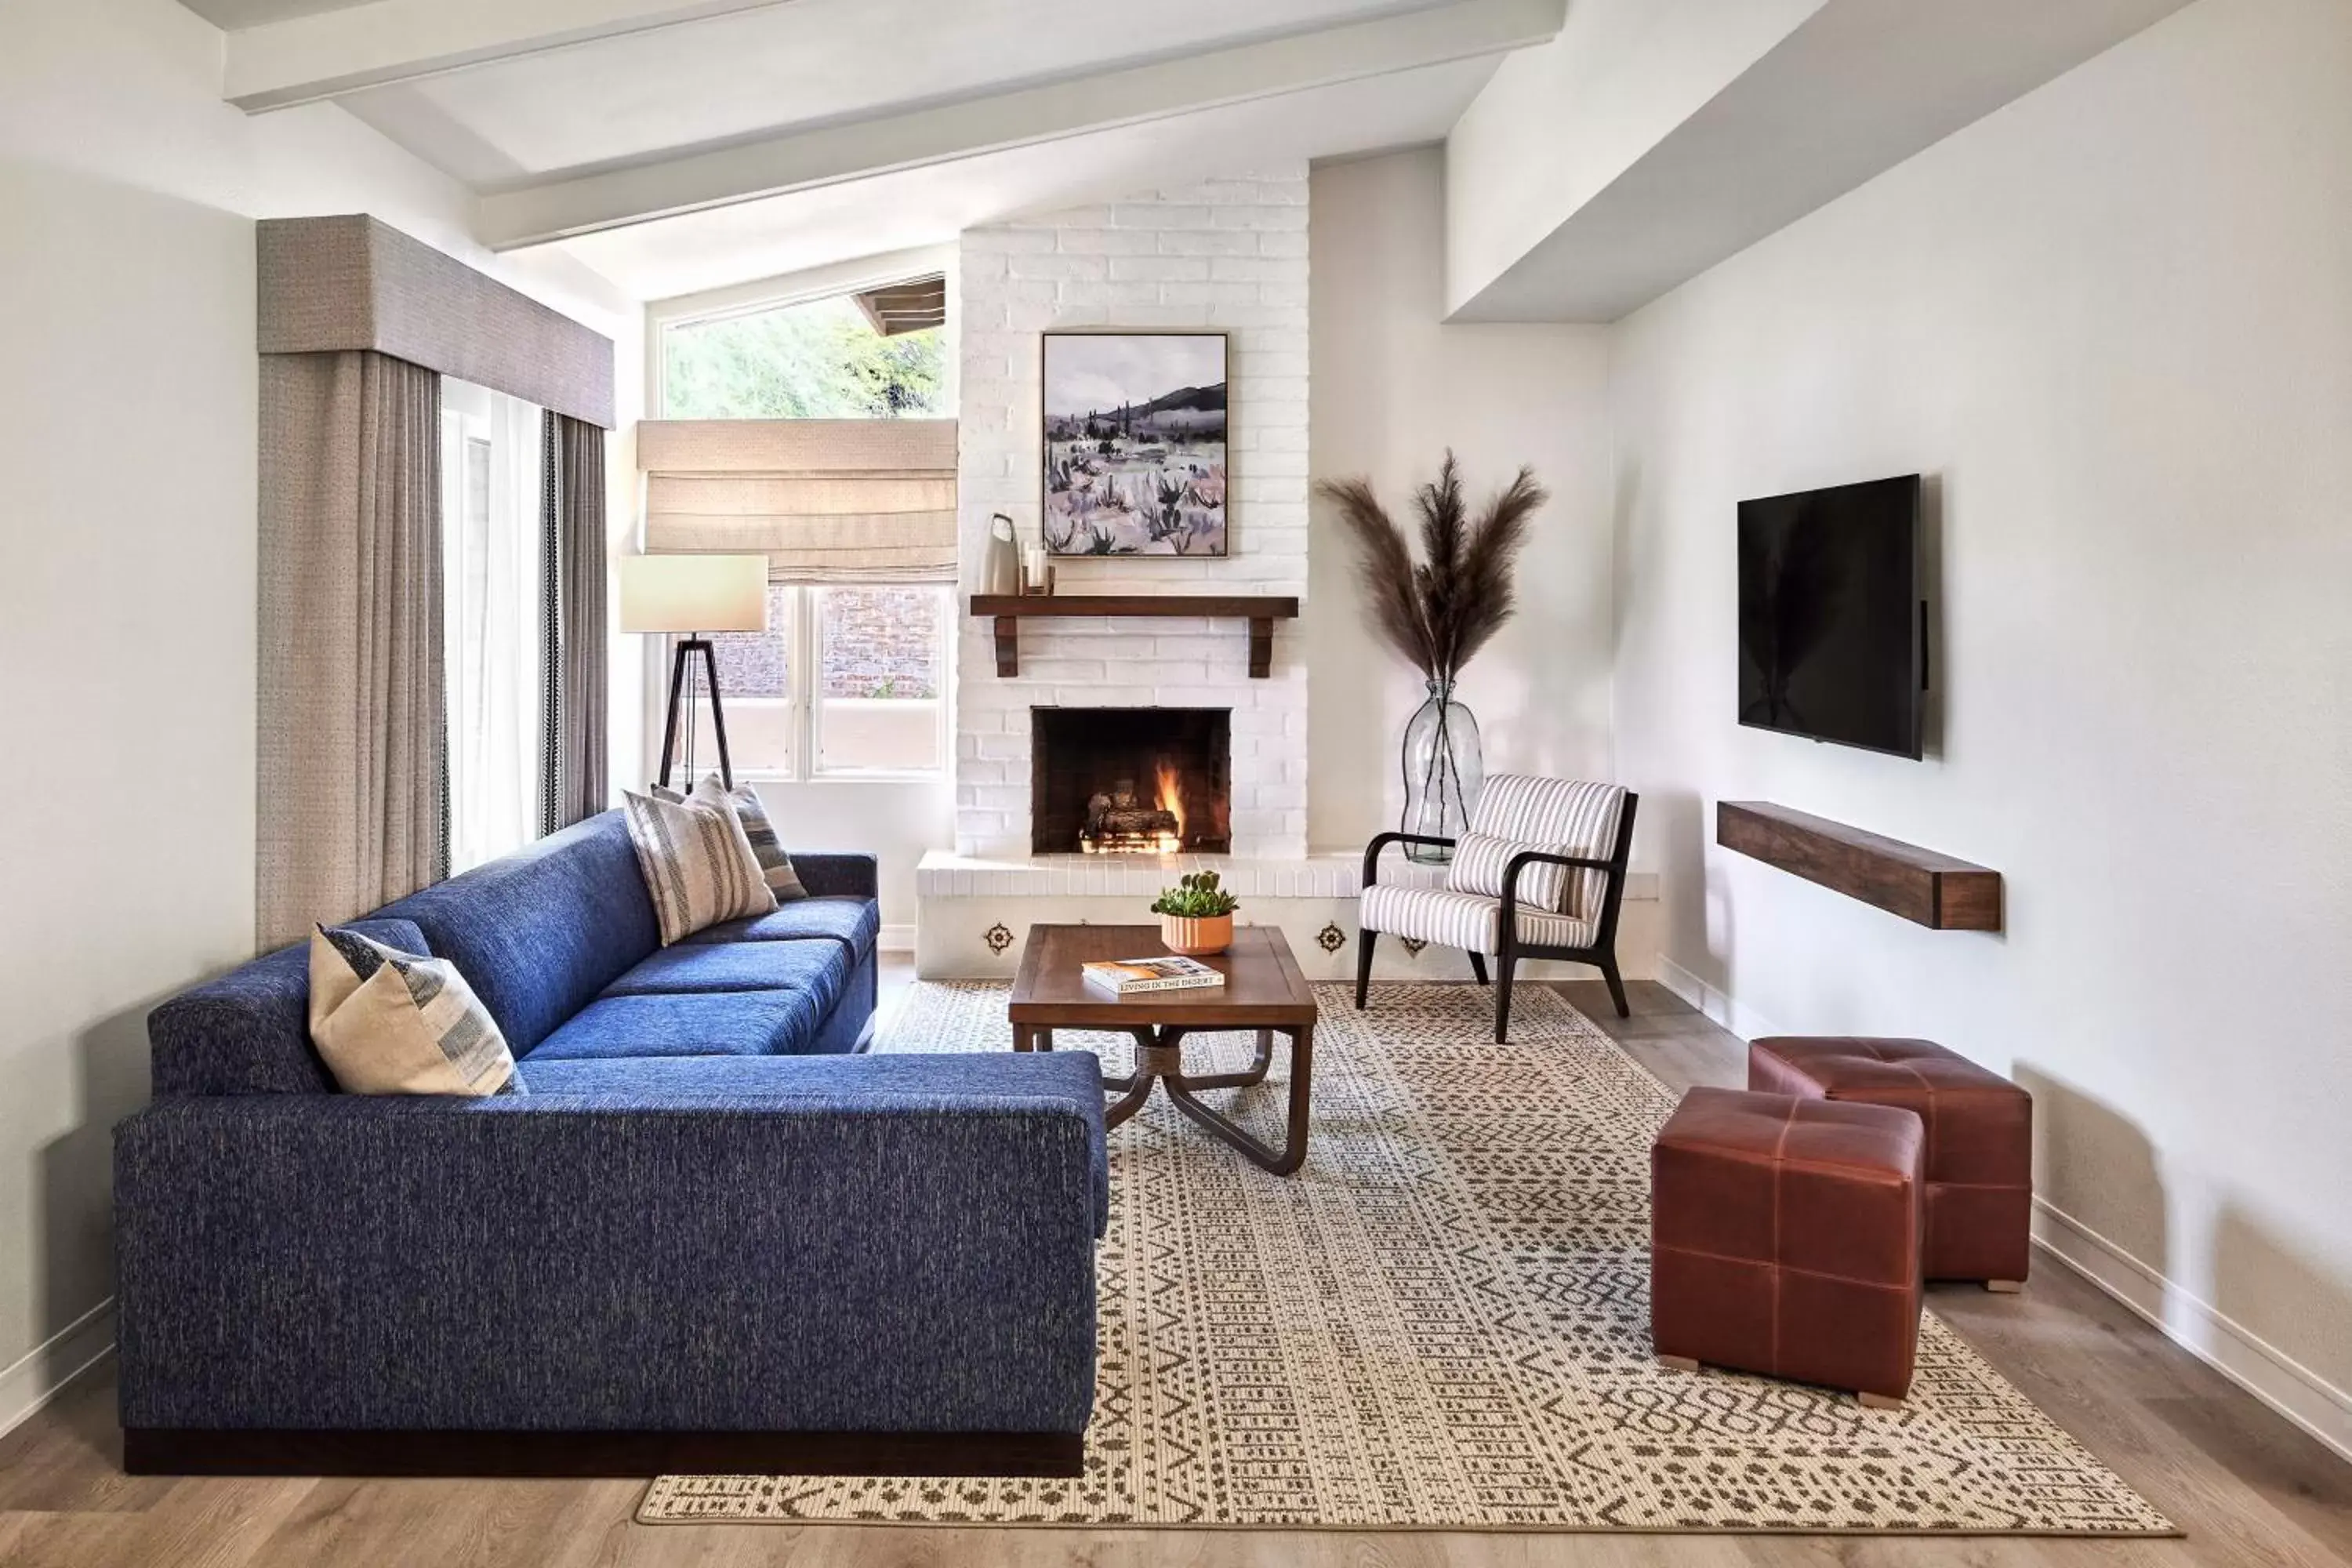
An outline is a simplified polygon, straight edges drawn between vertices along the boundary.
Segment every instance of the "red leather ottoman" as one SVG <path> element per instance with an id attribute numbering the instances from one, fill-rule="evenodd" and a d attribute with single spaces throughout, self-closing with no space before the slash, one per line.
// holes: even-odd
<path id="1" fill-rule="evenodd" d="M 1927 1147 L 1925 1278 L 1980 1281 L 1993 1290 L 2017 1290 L 2029 1273 L 2032 1190 L 2032 1100 L 2024 1089 L 1930 1041 L 1898 1038 L 1778 1037 L 1756 1039 L 1748 1050 L 1749 1089 L 1910 1109 L 1925 1122 Z"/>
<path id="2" fill-rule="evenodd" d="M 1916 1114 L 1888 1107 L 1701 1087 L 1689 1091 L 1653 1145 L 1652 1320 L 1656 1352 L 1664 1363 L 1691 1371 L 1703 1363 L 1857 1391 L 1866 1405 L 1897 1403 L 1911 1384 L 1921 1300 L 1923 1129 Z"/>

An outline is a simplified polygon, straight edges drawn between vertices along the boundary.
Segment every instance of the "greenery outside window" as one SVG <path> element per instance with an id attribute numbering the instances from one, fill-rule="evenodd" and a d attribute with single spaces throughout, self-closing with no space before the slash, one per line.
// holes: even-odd
<path id="1" fill-rule="evenodd" d="M 887 336 L 858 295 L 845 294 L 668 323 L 660 328 L 660 416 L 674 419 L 855 419 L 945 416 L 949 415 L 945 335 L 939 325 L 908 331 L 897 321 Z"/>

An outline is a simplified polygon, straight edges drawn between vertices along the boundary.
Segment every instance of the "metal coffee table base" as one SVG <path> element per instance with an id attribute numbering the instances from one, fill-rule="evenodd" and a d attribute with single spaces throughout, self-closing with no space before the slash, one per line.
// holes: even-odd
<path id="1" fill-rule="evenodd" d="M 1255 1086 L 1266 1078 L 1271 1063 L 1276 1028 L 1258 1028 L 1255 1058 L 1248 1069 L 1187 1076 L 1182 1070 L 1181 1042 L 1188 1032 L 1222 1032 L 1177 1026 L 1135 1026 L 1128 1030 L 1137 1042 L 1137 1067 L 1131 1074 L 1104 1076 L 1104 1089 L 1119 1097 L 1105 1108 L 1105 1127 L 1114 1128 L 1134 1116 L 1149 1099 L 1156 1083 L 1181 1112 L 1265 1170 L 1287 1176 L 1304 1163 L 1308 1131 L 1312 1050 L 1312 1026 L 1280 1030 L 1291 1037 L 1291 1068 L 1285 1145 L 1277 1150 L 1261 1142 L 1225 1115 L 1195 1098 L 1195 1091 Z M 1015 1050 L 1053 1050 L 1053 1029 L 1045 1026 L 1015 1025 Z"/>

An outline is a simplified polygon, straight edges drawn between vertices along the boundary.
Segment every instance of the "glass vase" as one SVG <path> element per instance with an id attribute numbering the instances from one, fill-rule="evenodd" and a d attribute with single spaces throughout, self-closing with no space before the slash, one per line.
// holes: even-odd
<path id="1" fill-rule="evenodd" d="M 1429 680 L 1426 700 L 1408 722 L 1401 759 L 1407 798 L 1400 828 L 1409 834 L 1457 838 L 1465 832 L 1484 781 L 1480 734 L 1473 713 L 1453 699 L 1452 681 Z M 1405 853 L 1412 862 L 1435 865 L 1449 863 L 1454 855 L 1451 846 L 1406 845 Z"/>

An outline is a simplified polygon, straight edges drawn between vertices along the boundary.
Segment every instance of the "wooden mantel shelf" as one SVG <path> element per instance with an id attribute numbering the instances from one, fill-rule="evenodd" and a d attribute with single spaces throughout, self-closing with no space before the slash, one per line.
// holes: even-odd
<path id="1" fill-rule="evenodd" d="M 974 595 L 970 602 L 972 616 L 993 617 L 997 675 L 1008 679 L 1018 675 L 1018 629 L 1021 619 L 1032 617 L 1188 617 L 1241 619 L 1249 622 L 1249 674 L 1255 679 L 1270 676 L 1274 621 L 1298 616 L 1297 597 L 1243 595 Z"/>
<path id="2" fill-rule="evenodd" d="M 1717 805 L 1717 844 L 1932 929 L 1997 931 L 2002 929 L 2002 879 L 1999 871 L 1766 802 L 1719 801 Z"/>

